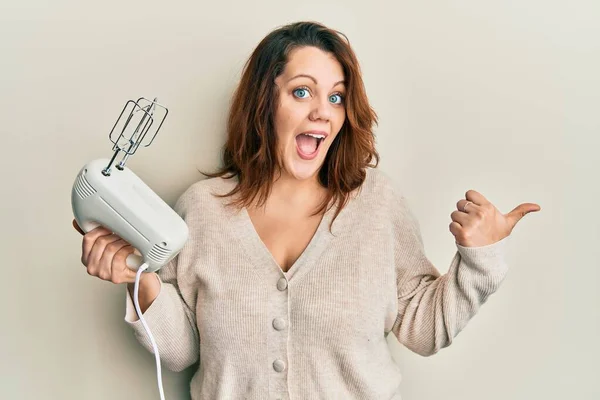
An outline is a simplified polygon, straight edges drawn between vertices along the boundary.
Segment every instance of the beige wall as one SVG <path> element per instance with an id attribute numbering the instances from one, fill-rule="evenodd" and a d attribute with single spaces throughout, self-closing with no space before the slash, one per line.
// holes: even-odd
<path id="1" fill-rule="evenodd" d="M 158 96 L 171 112 L 153 147 L 140 150 L 128 165 L 171 205 L 182 191 L 201 176 L 195 170 L 217 165 L 229 98 L 248 55 L 261 38 L 278 25 L 302 19 L 318 20 L 347 33 L 361 62 L 368 94 L 381 120 L 376 132 L 383 168 L 403 187 L 420 222 L 428 256 L 445 273 L 456 249 L 448 225 L 456 203 L 468 189 L 478 190 L 506 213 L 522 202 L 538 202 L 544 210 L 524 218 L 513 232 L 509 256 L 511 268 L 506 280 L 449 348 L 428 359 L 412 353 L 390 338 L 390 345 L 403 372 L 403 395 L 407 400 L 458 399 L 464 400 L 599 399 L 600 321 L 600 211 L 599 179 L 600 119 L 600 4 L 596 1 L 509 1 L 392 2 L 375 1 L 229 2 L 105 1 L 97 2 L 33 0 L 0 4 L 0 102 L 2 157 L 2 276 L 0 294 L 0 399 L 158 399 L 154 358 L 139 346 L 124 323 L 124 288 L 89 277 L 79 260 L 81 237 L 71 227 L 70 191 L 77 171 L 86 161 L 110 155 L 109 131 L 127 98 Z M 186 399 L 190 370 L 180 374 L 163 371 L 167 399 Z"/>

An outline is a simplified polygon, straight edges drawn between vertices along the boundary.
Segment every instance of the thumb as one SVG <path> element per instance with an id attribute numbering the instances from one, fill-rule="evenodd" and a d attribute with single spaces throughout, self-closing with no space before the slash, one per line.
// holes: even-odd
<path id="1" fill-rule="evenodd" d="M 523 203 L 516 207 L 511 211 L 507 214 L 505 216 L 508 221 L 511 231 L 517 223 L 527 214 L 531 212 L 536 212 L 541 210 L 540 206 L 534 203 Z"/>

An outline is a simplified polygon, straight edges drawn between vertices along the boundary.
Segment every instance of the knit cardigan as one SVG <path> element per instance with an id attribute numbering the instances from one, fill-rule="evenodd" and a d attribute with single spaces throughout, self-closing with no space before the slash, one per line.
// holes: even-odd
<path id="1" fill-rule="evenodd" d="M 385 336 L 392 332 L 401 344 L 419 355 L 430 356 L 449 345 L 491 295 L 498 289 L 507 272 L 505 258 L 507 238 L 483 247 L 464 247 L 458 244 L 447 273 L 442 275 L 427 258 L 418 223 L 405 198 L 388 175 L 378 169 L 369 167 L 363 184 L 342 210 L 329 231 L 335 208 L 326 212 L 308 246 L 287 272 L 283 272 L 254 228 L 246 208 L 237 209 L 224 207 L 228 198 L 220 199 L 211 194 L 229 192 L 237 183 L 236 179 L 210 178 L 193 183 L 178 199 L 174 208 L 188 224 L 190 237 L 179 255 L 157 272 L 161 282 L 159 295 L 143 315 L 156 341 L 163 365 L 176 372 L 194 365 L 196 369 L 190 384 L 191 400 L 248 399 L 401 399 L 401 372 L 391 355 Z M 141 344 L 152 354 L 152 347 L 127 290 L 125 320 Z"/>

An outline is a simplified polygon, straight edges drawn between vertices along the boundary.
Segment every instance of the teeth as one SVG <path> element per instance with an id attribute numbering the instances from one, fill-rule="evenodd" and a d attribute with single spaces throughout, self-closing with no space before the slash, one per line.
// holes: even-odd
<path id="1" fill-rule="evenodd" d="M 323 135 L 307 133 L 304 135 L 307 135 L 318 139 L 322 139 L 326 137 Z"/>

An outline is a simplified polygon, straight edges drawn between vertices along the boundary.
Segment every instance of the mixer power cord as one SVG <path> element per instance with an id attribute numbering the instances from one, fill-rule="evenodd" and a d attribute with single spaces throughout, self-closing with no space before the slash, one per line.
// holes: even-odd
<path id="1" fill-rule="evenodd" d="M 137 312 L 139 318 L 150 339 L 154 352 L 156 363 L 158 386 L 161 400 L 165 400 L 162 382 L 161 373 L 161 365 L 159 353 L 158 348 L 155 341 L 153 336 L 143 316 L 143 314 L 139 305 L 139 282 L 141 275 L 149 266 L 145 261 L 139 268 L 136 273 L 136 278 L 134 288 L 134 300 L 135 308 Z"/>

